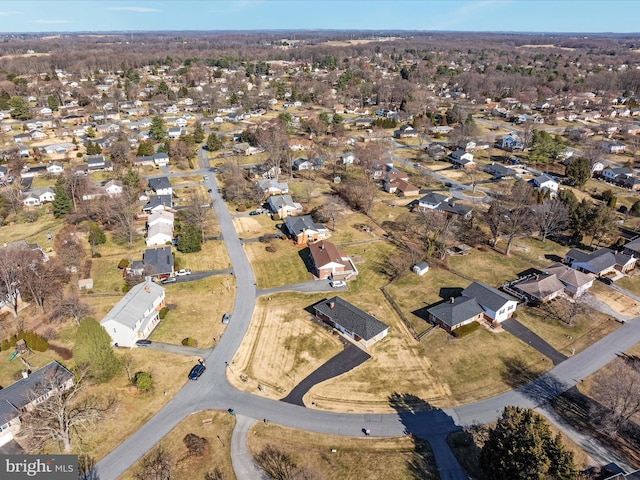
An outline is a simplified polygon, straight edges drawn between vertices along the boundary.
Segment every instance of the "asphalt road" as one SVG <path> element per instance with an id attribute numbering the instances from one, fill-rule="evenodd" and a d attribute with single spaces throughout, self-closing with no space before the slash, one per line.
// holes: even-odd
<path id="1" fill-rule="evenodd" d="M 437 466 L 443 478 L 463 478 L 464 472 L 441 440 L 449 433 L 465 426 L 495 421 L 507 404 L 534 408 L 545 403 L 601 368 L 615 358 L 617 353 L 628 350 L 640 341 L 640 320 L 635 318 L 583 351 L 561 363 L 546 374 L 524 386 L 495 397 L 445 410 L 435 409 L 417 412 L 413 405 L 389 400 L 397 413 L 378 415 L 336 413 L 302 407 L 235 390 L 227 381 L 226 374 L 235 375 L 232 365 L 228 365 L 247 331 L 255 304 L 256 291 L 253 273 L 233 226 L 230 215 L 217 190 L 214 178 L 211 174 L 205 183 L 212 188 L 215 209 L 236 277 L 237 287 L 233 318 L 217 346 L 206 359 L 207 369 L 198 381 L 189 381 L 160 411 L 97 464 L 97 470 L 101 478 L 117 479 L 189 414 L 206 409 L 234 409 L 237 414 L 256 419 L 268 418 L 272 423 L 313 432 L 350 436 L 362 436 L 362 428 L 370 428 L 372 436 L 402 436 L 410 432 L 414 435 L 429 440 L 433 447 Z M 206 160 L 201 158 L 202 171 L 207 171 Z"/>

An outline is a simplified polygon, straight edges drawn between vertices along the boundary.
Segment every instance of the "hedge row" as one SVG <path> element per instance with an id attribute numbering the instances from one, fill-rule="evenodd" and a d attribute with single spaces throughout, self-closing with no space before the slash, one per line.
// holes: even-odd
<path id="1" fill-rule="evenodd" d="M 452 335 L 457 338 L 461 338 L 477 330 L 480 326 L 479 322 L 474 321 L 470 323 L 457 328 L 452 331 Z"/>
<path id="2" fill-rule="evenodd" d="M 27 347 L 33 351 L 44 352 L 48 349 L 48 343 L 45 338 L 33 332 L 21 332 L 20 334 L 14 335 L 8 339 L 3 340 L 0 346 L 0 351 L 13 350 L 18 340 L 25 340 Z"/>

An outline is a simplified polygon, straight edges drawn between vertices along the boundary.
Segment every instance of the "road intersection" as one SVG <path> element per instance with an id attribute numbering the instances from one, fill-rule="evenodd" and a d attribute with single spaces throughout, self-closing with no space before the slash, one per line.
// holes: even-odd
<path id="1" fill-rule="evenodd" d="M 233 225 L 231 216 L 219 192 L 213 174 L 204 182 L 211 191 L 213 205 L 228 252 L 236 279 L 236 298 L 233 318 L 219 342 L 206 359 L 207 370 L 198 381 L 188 383 L 152 418 L 97 464 L 97 470 L 101 479 L 117 479 L 189 414 L 208 409 L 225 410 L 232 407 L 239 416 L 257 420 L 268 418 L 271 423 L 313 432 L 346 436 L 361 437 L 363 428 L 370 429 L 372 436 L 392 437 L 410 434 L 428 440 L 432 446 L 441 478 L 454 480 L 467 478 L 445 441 L 448 434 L 465 426 L 495 421 L 507 404 L 533 408 L 542 407 L 556 396 L 598 370 L 623 352 L 640 342 L 640 320 L 634 318 L 585 350 L 559 364 L 543 376 L 521 387 L 492 398 L 443 410 L 434 408 L 415 408 L 415 402 L 389 401 L 397 412 L 386 414 L 355 414 L 337 413 L 307 408 L 236 390 L 227 380 L 227 370 L 249 327 L 258 293 L 252 269 Z M 200 172 L 211 174 L 205 152 L 199 151 Z"/>

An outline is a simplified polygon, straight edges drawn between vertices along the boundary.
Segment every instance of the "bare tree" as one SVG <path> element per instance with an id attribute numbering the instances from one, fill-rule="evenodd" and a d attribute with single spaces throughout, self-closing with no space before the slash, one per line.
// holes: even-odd
<path id="1" fill-rule="evenodd" d="M 100 480 L 95 464 L 96 463 L 94 458 L 90 456 L 86 455 L 80 455 L 78 459 L 78 468 L 79 480 Z"/>
<path id="2" fill-rule="evenodd" d="M 275 120 L 261 123 L 256 130 L 256 139 L 259 144 L 268 153 L 268 165 L 274 169 L 274 177 L 277 181 L 281 171 L 282 161 L 286 159 L 286 156 L 289 151 L 289 142 L 285 124 L 279 118 Z"/>
<path id="3" fill-rule="evenodd" d="M 548 236 L 564 230 L 569 225 L 569 216 L 567 206 L 560 200 L 555 198 L 553 199 L 546 199 L 542 204 L 535 206 L 535 220 L 542 242 L 544 242 Z"/>
<path id="4" fill-rule="evenodd" d="M 640 368 L 621 359 L 613 360 L 611 370 L 599 373 L 595 378 L 594 391 L 604 410 L 596 407 L 593 417 L 601 420 L 606 431 L 610 436 L 615 438 L 621 426 L 632 417 L 640 412 Z"/>
<path id="5" fill-rule="evenodd" d="M 258 463 L 271 479 L 278 480 L 294 480 L 297 474 L 298 468 L 291 455 L 281 450 L 276 445 L 268 444 L 257 455 L 256 460 Z"/>
<path id="6" fill-rule="evenodd" d="M 49 315 L 49 320 L 52 321 L 64 320 L 71 318 L 79 324 L 81 319 L 91 315 L 92 310 L 90 306 L 82 301 L 79 295 L 75 292 L 67 296 L 61 295 L 55 300 L 54 305 Z"/>
<path id="7" fill-rule="evenodd" d="M 120 240 L 132 245 L 136 239 L 137 235 L 134 223 L 138 210 L 134 195 L 125 193 L 127 188 L 124 193 L 116 197 L 103 197 L 99 199 L 98 206 L 98 214 L 103 225 L 110 227 L 114 232 L 116 239 Z"/>
<path id="8" fill-rule="evenodd" d="M 23 264 L 24 250 L 16 248 L 5 247 L 0 249 L 0 292 L 4 302 L 10 309 L 14 317 L 17 317 L 18 305 L 20 294 L 19 285 L 20 271 Z"/>
<path id="9" fill-rule="evenodd" d="M 38 450 L 43 448 L 51 442 L 57 442 L 64 452 L 70 452 L 72 447 L 72 441 L 74 437 L 81 438 L 84 433 L 98 428 L 99 421 L 114 409 L 116 404 L 115 397 L 102 397 L 80 395 L 85 386 L 83 379 L 84 375 L 80 373 L 74 380 L 70 388 L 66 389 L 61 385 L 60 378 L 56 375 L 42 382 L 39 388 L 32 393 L 34 400 L 49 393 L 47 400 L 35 404 L 32 410 L 23 417 L 23 431 L 30 444 L 32 450 Z"/>
<path id="10" fill-rule="evenodd" d="M 79 232 L 73 225 L 65 225 L 56 235 L 54 241 L 54 249 L 59 260 L 63 267 L 72 272 L 79 270 L 82 262 L 86 255 L 80 236 Z"/>
<path id="11" fill-rule="evenodd" d="M 331 222 L 331 230 L 335 232 L 335 223 L 345 209 L 346 205 L 342 199 L 336 195 L 327 196 L 325 201 L 318 206 L 312 213 L 312 215 L 317 222 L 324 223 Z"/>
<path id="12" fill-rule="evenodd" d="M 41 312 L 45 312 L 45 304 L 61 290 L 62 281 L 65 276 L 64 269 L 57 259 L 55 258 L 45 262 L 42 255 L 39 251 L 30 250 L 25 252 L 23 268 L 19 271 L 19 282 L 22 289 L 23 296 L 27 296 L 37 305 Z"/>
<path id="13" fill-rule="evenodd" d="M 162 444 L 160 444 L 144 456 L 140 461 L 139 467 L 134 471 L 133 475 L 136 480 L 170 480 L 175 477 L 172 476 L 173 462 L 169 453 Z"/>
<path id="14" fill-rule="evenodd" d="M 209 204 L 210 198 L 196 191 L 190 194 L 184 209 L 180 210 L 180 215 L 185 222 L 193 226 L 200 232 L 203 243 L 206 237 L 205 233 L 211 226 L 213 219 L 212 210 Z"/>

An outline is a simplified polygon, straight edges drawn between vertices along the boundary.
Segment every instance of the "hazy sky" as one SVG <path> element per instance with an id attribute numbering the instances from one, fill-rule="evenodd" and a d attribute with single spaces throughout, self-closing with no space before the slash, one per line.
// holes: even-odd
<path id="1" fill-rule="evenodd" d="M 171 30 L 202 30 L 327 29 L 485 31 L 550 32 L 622 32 L 633 33 L 639 31 L 640 2 L 633 0 L 401 0 L 152 0 L 124 1 L 120 0 L 0 0 L 0 32 L 154 31 Z"/>

